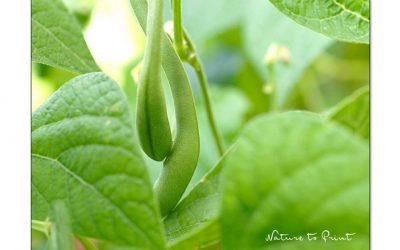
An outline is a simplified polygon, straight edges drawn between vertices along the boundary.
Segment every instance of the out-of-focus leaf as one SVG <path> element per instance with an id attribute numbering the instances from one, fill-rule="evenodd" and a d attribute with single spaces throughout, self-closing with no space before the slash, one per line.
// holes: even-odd
<path id="1" fill-rule="evenodd" d="M 263 59 L 269 47 L 272 43 L 278 43 L 287 47 L 291 54 L 291 61 L 290 65 L 276 65 L 275 69 L 278 92 L 278 97 L 279 103 L 283 103 L 292 89 L 299 79 L 304 71 L 315 58 L 331 44 L 333 40 L 305 28 L 291 20 L 277 10 L 268 2 L 264 0 L 252 0 L 245 3 L 246 5 L 242 29 L 243 29 L 243 37 L 246 51 L 252 62 L 261 76 L 263 76 L 265 81 L 268 79 L 266 66 Z"/>
<path id="2" fill-rule="evenodd" d="M 103 239 L 124 246 L 131 246 L 137 249 L 165 249 L 160 219 L 148 174 L 135 137 L 131 115 L 124 96 L 115 82 L 103 73 L 90 73 L 75 78 L 64 85 L 33 113 L 32 122 L 32 219 L 43 220 L 50 214 L 49 202 L 56 200 L 64 200 L 70 213 L 74 233 L 92 238 Z"/>
<path id="3" fill-rule="evenodd" d="M 349 128 L 356 134 L 364 138 L 369 139 L 370 125 L 370 105 L 369 101 L 370 97 L 369 86 L 360 89 L 355 92 L 350 96 L 345 99 L 327 113 L 329 119 L 336 121 Z"/>
<path id="4" fill-rule="evenodd" d="M 299 82 L 291 92 L 284 105 L 284 109 L 291 110 L 295 109 L 308 110 L 314 112 L 322 112 L 334 106 L 341 101 L 344 97 L 348 96 L 361 87 L 369 84 L 369 45 L 361 44 L 336 42 L 319 56 L 314 61 L 303 74 Z"/>
<path id="5" fill-rule="evenodd" d="M 282 104 L 291 90 L 301 76 L 303 72 L 314 59 L 333 42 L 333 40 L 305 28 L 291 20 L 281 13 L 266 0 L 232 1 L 227 0 L 215 1 L 208 0 L 204 1 L 191 0 L 182 3 L 183 13 L 183 23 L 194 40 L 201 53 L 205 50 L 204 42 L 210 38 L 237 27 L 240 27 L 242 35 L 232 34 L 235 40 L 243 39 L 243 43 L 245 54 L 250 58 L 258 73 L 267 81 L 267 70 L 263 58 L 269 46 L 273 43 L 279 43 L 288 47 L 292 55 L 292 63 L 287 66 L 277 65 L 276 69 L 277 81 L 279 85 L 278 95 L 280 103 Z M 206 19 L 199 13 L 207 13 Z M 230 13 L 227 15 L 221 15 L 221 13 Z M 258 90 L 262 93 L 262 87 Z"/>
<path id="6" fill-rule="evenodd" d="M 55 67 L 79 73 L 85 73 L 89 72 L 100 71 L 91 54 L 87 46 L 81 31 L 80 25 L 72 15 L 68 11 L 61 0 L 32 0 L 32 61 L 38 63 L 46 64 Z"/>
<path id="7" fill-rule="evenodd" d="M 64 202 L 62 201 L 55 201 L 52 205 L 52 212 L 53 216 L 51 221 L 52 221 L 50 233 L 50 238 L 46 246 L 48 250 L 71 250 L 75 249 L 74 247 L 73 236 L 71 227 L 70 216 Z"/>
<path id="8" fill-rule="evenodd" d="M 313 30 L 321 33 L 334 39 L 350 42 L 369 43 L 369 24 L 370 20 L 369 13 L 369 0 L 329 0 L 309 1 L 287 0 L 270 0 L 279 10 L 297 22 Z"/>
<path id="9" fill-rule="evenodd" d="M 354 242 L 340 241 L 334 242 L 330 240 L 331 249 L 358 249 L 351 247 L 360 239 L 363 246 L 368 248 L 369 220 L 369 153 L 367 143 L 337 124 L 330 122 L 315 114 L 303 112 L 289 112 L 281 114 L 273 114 L 260 117 L 250 124 L 225 159 L 222 183 L 221 233 L 223 249 L 300 249 L 284 241 L 267 242 L 265 238 L 275 230 L 284 234 L 307 237 L 307 233 L 316 233 L 320 236 L 316 242 L 302 241 L 304 249 L 323 249 L 325 243 L 321 238 L 321 233 L 328 229 L 332 235 L 343 236 L 347 233 L 356 233 L 352 236 Z"/>
<path id="10" fill-rule="evenodd" d="M 188 31 L 191 37 L 195 42 L 198 45 L 208 39 L 221 33 L 226 30 L 238 25 L 242 16 L 243 8 L 245 5 L 245 1 L 241 0 L 237 1 L 221 0 L 217 1 L 213 0 L 186 0 L 182 2 L 182 18 L 184 26 Z M 165 4 L 167 10 L 165 14 L 167 19 L 172 19 L 169 4 Z M 201 13 L 207 13 L 206 17 Z M 229 13 L 229 15 L 225 15 L 221 13 Z"/>
<path id="11" fill-rule="evenodd" d="M 260 77 L 253 64 L 248 60 L 243 66 L 238 74 L 236 81 L 236 85 L 240 88 L 240 90 L 244 92 L 247 98 L 251 104 L 251 108 L 247 115 L 247 118 L 253 117 L 253 116 L 270 110 L 270 106 L 271 102 L 270 99 L 270 95 L 268 95 L 262 90 L 265 85 L 265 81 Z"/>

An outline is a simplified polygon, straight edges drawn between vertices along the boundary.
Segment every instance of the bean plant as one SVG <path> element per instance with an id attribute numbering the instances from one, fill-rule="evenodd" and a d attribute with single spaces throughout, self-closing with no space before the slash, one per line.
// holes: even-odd
<path id="1" fill-rule="evenodd" d="M 282 249 L 369 249 L 369 57 L 369 0 L 320 0 L 314 1 L 278 0 L 220 1 L 172 0 L 117 0 L 129 2 L 131 15 L 146 36 L 143 55 L 126 66 L 124 82 L 117 82 L 100 66 L 86 43 L 82 27 L 86 21 L 72 7 L 86 1 L 32 0 L 32 70 L 61 72 L 69 78 L 47 78 L 60 86 L 51 96 L 32 112 L 32 249 L 70 250 L 75 249 L 131 249 L 164 250 L 225 249 L 229 250 Z M 229 55 L 244 59 L 233 65 Z M 211 45 L 212 41 L 222 41 L 227 46 Z M 223 50 L 231 47 L 241 47 L 235 52 Z M 217 86 L 218 78 L 227 83 Z M 223 77 L 227 70 L 232 77 Z"/>

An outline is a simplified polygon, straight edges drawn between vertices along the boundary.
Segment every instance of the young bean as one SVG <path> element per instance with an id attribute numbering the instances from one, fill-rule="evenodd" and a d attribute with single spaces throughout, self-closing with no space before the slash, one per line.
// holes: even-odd
<path id="1" fill-rule="evenodd" d="M 167 76 L 173 97 L 175 109 L 177 127 L 172 150 L 164 162 L 164 166 L 160 176 L 156 182 L 154 189 L 159 202 L 160 209 L 163 216 L 176 206 L 184 192 L 191 179 L 197 164 L 200 147 L 199 133 L 197 121 L 197 117 L 192 93 L 189 81 L 181 61 L 168 37 L 163 32 L 162 41 L 162 65 Z M 146 0 L 131 0 L 131 4 L 134 10 L 142 29 L 146 31 L 146 22 L 147 4 Z"/>
<path id="2" fill-rule="evenodd" d="M 149 0 L 149 11 L 147 21 L 147 39 L 144 58 L 143 67 L 139 77 L 139 85 L 137 103 L 137 116 L 136 120 L 140 142 L 143 150 L 151 158 L 158 161 L 164 160 L 171 150 L 172 141 L 170 127 L 167 115 L 167 110 L 161 82 L 161 49 L 163 19 L 163 0 Z"/>
<path id="3" fill-rule="evenodd" d="M 166 215 L 169 211 L 175 207 L 185 190 L 192 177 L 198 161 L 200 146 L 199 134 L 196 111 L 190 83 L 179 57 L 176 53 L 171 42 L 164 36 L 165 45 L 162 55 L 162 64 L 169 81 L 174 101 L 177 127 L 171 154 L 166 158 L 162 172 L 155 185 L 155 189 L 159 202 L 162 215 Z"/>

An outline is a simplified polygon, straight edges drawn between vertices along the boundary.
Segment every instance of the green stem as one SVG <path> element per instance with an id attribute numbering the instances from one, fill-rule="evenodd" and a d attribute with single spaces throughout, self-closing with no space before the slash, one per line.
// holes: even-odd
<path id="1" fill-rule="evenodd" d="M 34 230 L 44 233 L 47 238 L 49 238 L 51 225 L 50 221 L 47 220 L 45 221 L 32 220 L 31 223 L 31 228 Z"/>
<path id="2" fill-rule="evenodd" d="M 180 56 L 180 57 L 184 58 L 186 56 L 186 52 L 184 44 L 183 35 L 182 25 L 181 10 L 181 0 L 172 0 L 173 17 L 174 35 L 174 43 L 177 51 Z"/>
<path id="3" fill-rule="evenodd" d="M 218 149 L 219 154 L 222 156 L 224 153 L 224 146 L 223 141 L 216 124 L 215 117 L 213 111 L 209 93 L 207 81 L 202 65 L 198 61 L 198 66 L 194 68 L 198 79 L 200 84 L 202 94 L 204 99 L 206 110 L 207 116 L 214 139 Z"/>
<path id="4" fill-rule="evenodd" d="M 186 62 L 195 70 L 196 74 L 204 101 L 209 125 L 211 129 L 213 137 L 217 146 L 218 152 L 221 156 L 224 154 L 224 145 L 222 137 L 217 127 L 212 107 L 211 100 L 208 87 L 208 82 L 201 63 L 199 58 L 194 47 L 193 43 L 187 33 L 182 27 L 181 10 L 181 0 L 172 0 L 174 35 L 174 43 L 177 51 L 182 61 Z"/>
<path id="5" fill-rule="evenodd" d="M 198 79 L 202 95 L 204 99 L 208 121 L 220 156 L 224 155 L 224 145 L 222 137 L 217 127 L 213 110 L 210 96 L 208 86 L 208 82 L 203 67 L 194 47 L 193 43 L 185 30 L 183 29 L 184 38 L 187 44 L 189 53 L 186 60 L 192 67 L 195 70 L 197 78 Z"/>

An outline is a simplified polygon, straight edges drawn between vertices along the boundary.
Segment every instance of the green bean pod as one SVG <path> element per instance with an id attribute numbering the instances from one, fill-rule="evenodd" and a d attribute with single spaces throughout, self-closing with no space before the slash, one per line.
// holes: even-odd
<path id="1" fill-rule="evenodd" d="M 170 153 L 172 144 L 172 139 L 170 127 L 167 114 L 166 102 L 161 82 L 161 55 L 162 45 L 161 47 L 163 28 L 163 0 L 149 0 L 149 12 L 147 20 L 147 40 L 145 50 L 143 66 L 139 78 L 139 84 L 137 102 L 136 123 L 140 142 L 143 150 L 148 156 L 154 160 L 159 161 L 163 160 Z"/>
<path id="2" fill-rule="evenodd" d="M 162 216 L 167 215 L 177 204 L 184 192 L 191 179 L 196 167 L 198 161 L 200 146 L 199 132 L 195 107 L 190 83 L 181 61 L 167 35 L 163 32 L 162 41 L 162 66 L 167 76 L 171 90 L 174 102 L 176 118 L 176 132 L 171 152 L 164 162 L 164 166 L 160 176 L 157 180 L 154 188 L 159 204 Z M 131 0 L 131 4 L 143 30 L 146 30 L 146 22 L 147 4 L 146 0 Z"/>
<path id="3" fill-rule="evenodd" d="M 164 40 L 171 44 L 162 52 L 162 64 L 169 81 L 174 101 L 177 127 L 171 154 L 166 158 L 162 172 L 155 185 L 155 191 L 159 200 L 161 213 L 162 215 L 166 215 L 170 210 L 174 208 L 185 191 L 187 186 L 191 179 L 197 164 L 199 155 L 200 147 L 199 132 L 195 107 L 190 83 L 182 64 L 172 45 L 165 35 Z"/>

